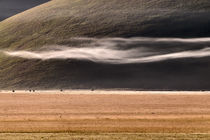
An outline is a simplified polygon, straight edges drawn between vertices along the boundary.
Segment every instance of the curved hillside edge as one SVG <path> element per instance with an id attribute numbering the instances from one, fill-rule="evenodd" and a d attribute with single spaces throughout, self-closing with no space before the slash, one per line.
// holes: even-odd
<path id="1" fill-rule="evenodd" d="M 1 0 L 0 3 L 0 21 L 1 21 L 16 14 L 24 11 L 31 8 L 44 3 L 48 2 L 50 0 L 17 0 L 19 1 L 13 0 Z"/>

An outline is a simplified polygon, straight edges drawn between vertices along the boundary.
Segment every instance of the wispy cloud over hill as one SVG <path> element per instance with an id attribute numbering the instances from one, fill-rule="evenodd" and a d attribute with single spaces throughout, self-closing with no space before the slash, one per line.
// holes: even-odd
<path id="1" fill-rule="evenodd" d="M 85 41 L 92 43 L 85 43 L 81 45 L 77 46 L 61 46 L 57 45 L 51 46 L 45 46 L 43 51 L 3 51 L 6 55 L 15 57 L 19 57 L 27 59 L 38 59 L 42 60 L 59 59 L 63 60 L 67 59 L 80 60 L 85 60 L 94 62 L 98 63 L 117 64 L 147 63 L 154 62 L 164 61 L 176 59 L 197 58 L 210 57 L 210 47 L 205 47 L 206 45 L 210 46 L 210 38 L 194 38 L 190 39 L 170 38 L 106 38 L 102 39 L 86 38 L 75 38 L 72 40 L 80 42 Z M 180 47 L 170 47 L 175 44 Z M 161 48 L 163 43 L 165 48 Z M 161 49 L 156 49 L 159 47 Z"/>

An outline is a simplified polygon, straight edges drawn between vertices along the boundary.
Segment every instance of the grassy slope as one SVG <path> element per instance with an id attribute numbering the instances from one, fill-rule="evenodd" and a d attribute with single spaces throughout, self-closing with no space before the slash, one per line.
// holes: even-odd
<path id="1" fill-rule="evenodd" d="M 0 41 L 1 47 L 5 47 L 18 48 L 23 47 L 27 48 L 32 47 L 36 47 L 48 43 L 57 42 L 61 41 L 65 38 L 80 36 L 138 36 L 140 35 L 149 36 L 208 36 L 210 30 L 208 26 L 210 19 L 209 15 L 210 9 L 210 2 L 207 0 L 179 0 L 175 1 L 169 0 L 153 0 L 149 1 L 145 0 L 133 0 L 132 2 L 128 0 L 114 0 L 110 1 L 102 0 L 53 0 L 53 1 L 20 14 L 6 20 L 0 23 Z M 196 26 L 201 24 L 203 26 Z"/>
<path id="2" fill-rule="evenodd" d="M 25 49 L 33 50 L 41 47 L 47 44 L 72 44 L 68 40 L 70 37 L 81 36 L 102 37 L 107 36 L 120 36 L 124 37 L 137 36 L 178 36 L 182 37 L 201 36 L 209 36 L 209 27 L 210 19 L 209 15 L 210 11 L 210 2 L 207 0 L 156 0 L 109 0 L 52 0 L 52 1 L 12 17 L 0 23 L 0 47 L 4 49 Z M 144 81 L 142 84 L 138 82 L 140 75 L 128 75 L 126 68 L 107 66 L 83 62 L 59 61 L 47 61 L 43 62 L 36 60 L 32 61 L 19 59 L 9 58 L 1 55 L 0 64 L 0 81 L 5 81 L 0 84 L 1 88 L 33 87 L 42 88 L 55 88 L 64 87 L 69 88 L 69 84 L 73 87 L 91 87 L 101 85 L 98 87 L 138 87 L 143 84 L 148 85 Z M 142 66 L 137 67 L 133 67 L 127 71 L 131 72 L 138 71 Z M 126 82 L 128 78 L 135 78 L 130 80 L 136 84 Z M 112 83 L 112 79 L 116 79 L 115 84 Z M 166 83 L 170 77 L 165 79 Z M 143 71 L 148 69 L 144 67 Z M 119 68 L 122 70 L 119 73 Z M 109 74 L 113 76 L 108 77 Z"/>

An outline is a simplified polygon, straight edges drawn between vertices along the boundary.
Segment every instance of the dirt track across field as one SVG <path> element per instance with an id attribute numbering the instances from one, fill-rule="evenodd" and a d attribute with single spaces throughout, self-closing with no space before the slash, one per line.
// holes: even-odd
<path id="1" fill-rule="evenodd" d="M 162 94 L 161 92 L 158 94 L 124 94 L 121 90 L 122 94 L 95 94 L 98 91 L 94 91 L 94 94 L 69 94 L 63 93 L 56 94 L 26 93 L 0 93 L 0 131 L 3 132 L 103 132 L 107 133 L 108 132 L 153 133 L 165 132 L 166 133 L 206 133 L 210 132 L 210 94 L 207 93 L 203 94 L 198 94 L 194 93 L 190 94 Z"/>

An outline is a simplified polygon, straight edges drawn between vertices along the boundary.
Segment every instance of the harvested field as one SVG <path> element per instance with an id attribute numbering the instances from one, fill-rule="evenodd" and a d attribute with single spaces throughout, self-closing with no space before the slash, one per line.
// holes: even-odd
<path id="1" fill-rule="evenodd" d="M 96 91 L 92 92 L 84 91 L 70 91 L 65 93 L 56 92 L 60 94 L 53 94 L 49 93 L 41 94 L 41 92 L 31 93 L 0 93 L 0 131 L 3 132 L 75 132 L 97 133 L 95 132 L 112 133 L 120 132 L 133 133 L 208 133 L 210 130 L 210 95 L 207 93 L 203 94 L 199 93 L 170 93 L 172 94 L 163 93 L 145 92 L 146 94 L 142 92 L 135 92 L 135 94 L 123 94 L 123 91 L 119 91 L 117 95 L 109 91 L 104 91 L 105 94 L 101 94 L 102 91 Z M 81 94 L 85 92 L 90 94 Z"/>
<path id="2" fill-rule="evenodd" d="M 117 140 L 121 139 L 126 140 L 157 140 L 161 139 L 168 140 L 176 139 L 183 140 L 203 140 L 210 139 L 210 134 L 186 134 L 182 133 L 176 134 L 171 134 L 165 133 L 167 134 L 159 133 L 2 133 L 4 134 L 0 134 L 1 140 L 18 140 L 22 139 L 27 140 L 41 140 L 67 140 Z"/>

